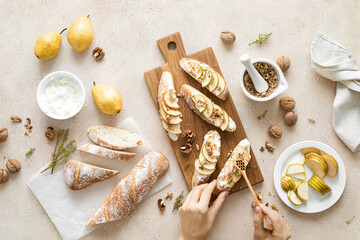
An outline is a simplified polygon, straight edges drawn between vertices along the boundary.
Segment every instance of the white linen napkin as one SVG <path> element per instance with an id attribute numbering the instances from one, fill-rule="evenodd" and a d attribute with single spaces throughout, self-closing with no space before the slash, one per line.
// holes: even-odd
<path id="1" fill-rule="evenodd" d="M 354 152 L 360 150 L 360 69 L 354 58 L 351 58 L 352 53 L 338 42 L 325 34 L 321 33 L 317 33 L 311 45 L 311 67 L 320 75 L 330 80 L 338 82 L 337 85 L 336 95 L 333 106 L 333 126 L 338 137 Z"/>
<path id="2" fill-rule="evenodd" d="M 148 140 L 142 146 L 128 150 L 137 153 L 137 156 L 126 162 L 108 159 L 85 153 L 81 153 L 77 151 L 73 153 L 72 158 L 78 160 L 86 162 L 111 169 L 119 170 L 120 174 L 101 182 L 95 184 L 81 190 L 74 191 L 69 189 L 64 180 L 63 173 L 63 166 L 56 167 L 54 174 L 50 174 L 50 170 L 44 173 L 40 173 L 47 165 L 37 171 L 28 182 L 29 187 L 45 210 L 57 229 L 63 239 L 68 240 L 78 239 L 99 227 L 100 225 L 85 227 L 90 218 L 110 194 L 116 184 L 138 161 L 145 153 L 153 149 Z M 118 127 L 142 135 L 133 118 L 128 118 L 121 123 Z M 172 182 L 170 177 L 167 173 L 154 187 L 147 197 L 152 195 L 166 187 Z"/>

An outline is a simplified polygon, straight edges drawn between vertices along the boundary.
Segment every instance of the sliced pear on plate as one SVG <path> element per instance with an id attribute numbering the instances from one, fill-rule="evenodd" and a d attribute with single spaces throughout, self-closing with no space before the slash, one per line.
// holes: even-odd
<path id="1" fill-rule="evenodd" d="M 294 189 L 295 187 L 295 183 L 293 179 L 291 177 L 287 176 L 283 176 L 281 179 L 281 186 L 284 191 L 289 191 Z"/>
<path id="2" fill-rule="evenodd" d="M 182 113 L 178 110 L 173 110 L 167 107 L 163 101 L 161 103 L 161 107 L 165 112 L 167 114 L 173 116 L 180 116 L 181 114 Z"/>
<path id="3" fill-rule="evenodd" d="M 223 132 L 224 131 L 228 128 L 230 121 L 229 116 L 225 110 L 223 110 L 223 114 L 224 114 L 223 118 L 223 122 L 220 126 L 220 128 Z"/>
<path id="4" fill-rule="evenodd" d="M 286 174 L 289 176 L 296 179 L 296 180 L 300 180 L 303 181 L 307 178 L 306 177 L 305 173 L 300 173 L 296 174 L 289 174 L 291 175 Z"/>
<path id="5" fill-rule="evenodd" d="M 193 101 L 195 106 L 200 112 L 204 112 L 206 108 L 207 104 L 206 100 L 204 96 L 200 94 L 197 94 L 192 96 L 192 101 Z"/>
<path id="6" fill-rule="evenodd" d="M 163 100 L 165 104 L 168 108 L 170 108 L 174 110 L 179 110 L 180 108 L 180 107 L 177 102 L 177 98 L 175 90 L 167 90 L 163 95 Z"/>
<path id="7" fill-rule="evenodd" d="M 209 85 L 207 86 L 209 91 L 211 92 L 215 90 L 217 88 L 219 81 L 217 74 L 214 72 L 212 72 L 212 75 Z"/>
<path id="8" fill-rule="evenodd" d="M 220 127 L 221 123 L 222 124 L 224 120 L 224 114 L 222 108 L 216 104 L 213 104 L 214 108 L 213 112 L 212 117 L 214 121 L 214 125 L 217 127 Z"/>
<path id="9" fill-rule="evenodd" d="M 327 172 L 327 165 L 325 161 L 321 156 L 321 158 L 315 157 L 309 157 L 305 159 L 305 163 L 313 172 L 316 175 L 320 178 L 324 178 L 326 176 Z"/>
<path id="10" fill-rule="evenodd" d="M 331 156 L 327 154 L 322 154 L 324 155 L 321 155 L 325 161 L 327 165 L 328 169 L 327 175 L 331 178 L 335 177 L 337 175 L 338 169 L 338 164 L 336 160 Z"/>
<path id="11" fill-rule="evenodd" d="M 217 96 L 218 96 L 223 93 L 226 87 L 226 83 L 224 79 L 219 75 L 217 75 L 218 79 L 219 82 L 217 87 L 211 92 L 214 94 Z"/>
<path id="12" fill-rule="evenodd" d="M 180 124 L 171 125 L 167 123 L 163 120 L 162 119 L 162 124 L 165 130 L 170 133 L 175 134 L 181 134 Z"/>
<path id="13" fill-rule="evenodd" d="M 212 102 L 209 98 L 205 97 L 206 103 L 206 107 L 204 111 L 203 112 L 203 113 L 206 118 L 210 118 L 211 114 L 212 115 L 214 107 Z"/>
<path id="14" fill-rule="evenodd" d="M 320 150 L 314 147 L 306 147 L 308 148 L 304 148 L 300 150 L 300 152 L 305 154 L 309 152 L 314 152 L 318 154 L 321 154 Z"/>
<path id="15" fill-rule="evenodd" d="M 202 77 L 201 85 L 202 83 L 202 87 L 207 87 L 210 83 L 212 77 L 212 73 L 210 69 L 207 67 L 203 67 L 203 73 L 201 79 Z"/>
<path id="16" fill-rule="evenodd" d="M 313 174 L 311 178 L 310 178 L 308 182 L 311 187 L 312 185 L 312 187 L 323 195 L 333 190 L 325 183 L 325 182 L 320 179 L 317 175 Z"/>
<path id="17" fill-rule="evenodd" d="M 309 197 L 308 188 L 308 183 L 306 182 L 299 182 L 296 188 L 296 193 L 300 200 L 304 202 L 308 201 Z"/>
<path id="18" fill-rule="evenodd" d="M 295 190 L 290 190 L 289 192 L 288 190 L 287 196 L 291 203 L 293 203 L 295 205 L 302 205 L 302 202 L 298 197 L 294 191 Z"/>
<path id="19" fill-rule="evenodd" d="M 203 165 L 202 166 L 199 160 L 200 159 L 196 159 L 195 164 L 195 168 L 198 173 L 202 175 L 208 175 L 212 174 L 213 170 L 209 170 L 204 168 Z"/>
<path id="20" fill-rule="evenodd" d="M 289 166 L 286 171 L 286 175 L 291 176 L 289 175 L 298 174 L 305 173 L 305 169 L 303 165 L 296 163 L 297 164 L 293 164 L 289 165 Z"/>
<path id="21" fill-rule="evenodd" d="M 301 154 L 301 155 L 294 160 L 293 164 L 297 164 L 295 163 L 303 165 L 305 161 L 305 156 Z"/>

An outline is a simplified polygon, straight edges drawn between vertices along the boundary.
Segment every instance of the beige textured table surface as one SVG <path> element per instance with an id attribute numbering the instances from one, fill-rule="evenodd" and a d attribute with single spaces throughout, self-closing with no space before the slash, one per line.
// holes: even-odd
<path id="1" fill-rule="evenodd" d="M 360 52 L 359 38 L 360 4 L 356 1 L 309 0 L 301 1 L 237 1 L 155 1 L 19 1 L 1 0 L 0 5 L 0 50 L 1 54 L 0 73 L 0 126 L 8 127 L 10 134 L 8 140 L 0 145 L 0 168 L 4 168 L 6 161 L 3 157 L 20 159 L 22 166 L 21 173 L 11 174 L 8 182 L 0 186 L 0 239 L 61 239 L 59 234 L 43 209 L 26 184 L 33 173 L 47 162 L 53 147 L 42 134 L 49 125 L 58 128 L 70 128 L 73 137 L 79 140 L 86 138 L 86 130 L 89 125 L 104 124 L 115 126 L 127 117 L 133 117 L 142 129 L 146 138 L 169 158 L 171 164 L 169 172 L 173 180 L 173 184 L 147 200 L 128 218 L 118 222 L 106 224 L 83 239 L 176 239 L 180 231 L 178 211 L 172 212 L 170 202 L 164 213 L 159 212 L 156 201 L 168 192 L 179 194 L 186 186 L 167 137 L 161 126 L 158 115 L 143 76 L 144 72 L 165 63 L 156 43 L 156 39 L 180 30 L 187 53 L 191 53 L 212 46 L 225 77 L 229 83 L 231 93 L 266 180 L 255 187 L 255 191 L 263 191 L 265 201 L 276 204 L 291 227 L 294 239 L 359 239 L 360 224 L 359 163 L 360 153 L 354 154 L 338 139 L 332 127 L 332 104 L 335 94 L 335 84 L 315 74 L 310 68 L 310 44 L 316 32 L 320 30 L 335 38 L 351 50 L 359 60 Z M 342 198 L 329 210 L 316 214 L 300 214 L 286 207 L 278 197 L 268 197 L 268 192 L 275 192 L 272 178 L 274 165 L 281 152 L 290 145 L 303 140 L 315 140 L 323 142 L 334 148 L 344 160 L 347 173 L 347 185 Z M 246 98 L 240 90 L 239 74 L 242 69 L 239 58 L 242 53 L 247 53 L 252 57 L 266 57 L 274 60 L 282 54 L 291 58 L 291 68 L 285 73 L 290 87 L 285 94 L 295 97 L 299 122 L 292 128 L 285 126 L 278 104 L 279 97 L 267 103 L 256 103 Z M 36 104 L 36 88 L 41 79 L 47 74 L 57 70 L 68 70 L 83 80 L 87 93 L 84 109 L 75 117 L 65 121 L 52 120 L 42 113 Z M 95 34 L 94 40 L 89 49 L 81 53 L 74 52 L 64 36 L 58 57 L 48 61 L 39 61 L 33 53 L 34 42 L 43 34 L 70 26 L 77 17 L 90 14 Z M 253 231 L 251 202 L 252 198 L 248 191 L 242 191 L 228 197 L 217 218 L 209 239 L 251 239 Z M 94 105 L 90 91 L 93 81 L 110 84 L 119 89 L 123 97 L 123 111 L 115 116 L 107 116 L 99 112 Z M 259 147 L 269 138 L 266 129 L 273 123 L 278 123 L 283 129 L 283 137 L 277 141 L 271 141 L 276 149 L 274 153 L 260 152 Z M 13 114 L 32 118 L 34 128 L 31 137 L 24 137 L 24 124 L 12 124 L 8 117 Z M 233 30 L 238 38 L 232 47 L 225 47 L 219 38 L 221 30 Z M 273 32 L 271 39 L 262 46 L 248 46 L 249 42 L 264 32 Z M 95 62 L 90 53 L 95 46 L 101 46 L 107 54 L 102 62 Z M 35 152 L 29 159 L 23 156 L 30 147 L 37 147 Z M 265 109 L 269 110 L 265 118 L 258 122 L 257 118 Z M 317 120 L 315 125 L 308 123 L 308 117 Z M 347 225 L 346 220 L 353 218 L 352 222 Z"/>

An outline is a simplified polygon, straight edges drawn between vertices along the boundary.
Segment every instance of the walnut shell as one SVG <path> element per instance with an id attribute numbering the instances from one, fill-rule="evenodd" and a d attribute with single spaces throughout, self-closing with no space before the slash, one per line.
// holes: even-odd
<path id="1" fill-rule="evenodd" d="M 0 169 L 0 184 L 2 184 L 8 181 L 9 178 L 7 170 L 3 169 Z"/>
<path id="2" fill-rule="evenodd" d="M 288 96 L 284 96 L 286 97 L 282 97 L 279 101 L 279 104 L 282 110 L 283 109 L 285 111 L 290 111 L 294 109 L 296 104 L 295 100 L 292 97 Z"/>
<path id="3" fill-rule="evenodd" d="M 298 117 L 296 113 L 292 111 L 288 112 L 287 112 L 284 117 L 284 122 L 285 120 L 286 125 L 291 126 L 295 125 L 298 119 Z"/>
<path id="4" fill-rule="evenodd" d="M 226 44 L 231 44 L 236 40 L 236 36 L 233 32 L 229 31 L 222 31 L 220 37 L 222 41 Z"/>
<path id="5" fill-rule="evenodd" d="M 15 173 L 17 172 L 21 169 L 21 165 L 19 161 L 15 159 L 9 159 L 6 164 L 6 166 L 10 173 Z"/>
<path id="6" fill-rule="evenodd" d="M 268 129 L 268 133 L 271 137 L 276 138 L 280 138 L 282 135 L 282 130 L 279 125 L 275 124 L 271 125 Z"/>
<path id="7" fill-rule="evenodd" d="M 0 126 L 0 142 L 4 142 L 8 137 L 8 132 L 7 128 L 1 128 Z"/>
<path id="8" fill-rule="evenodd" d="M 282 71 L 285 71 L 289 69 L 290 65 L 290 59 L 288 57 L 282 56 L 280 57 L 278 57 L 276 62 L 278 66 L 279 66 Z"/>

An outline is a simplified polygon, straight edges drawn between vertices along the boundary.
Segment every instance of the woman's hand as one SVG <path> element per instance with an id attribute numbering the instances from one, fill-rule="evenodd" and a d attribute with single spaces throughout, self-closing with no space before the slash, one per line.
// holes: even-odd
<path id="1" fill-rule="evenodd" d="M 212 193 L 216 186 L 216 179 L 211 182 L 212 183 L 200 185 L 196 187 L 190 192 L 186 198 L 184 203 L 179 210 L 181 224 L 182 230 L 180 240 L 202 240 L 206 238 L 212 227 L 216 216 L 222 205 L 226 197 L 229 193 L 227 191 L 220 193 L 210 208 L 209 205 Z"/>
<path id="2" fill-rule="evenodd" d="M 253 218 L 254 224 L 254 240 L 288 240 L 291 236 L 290 228 L 289 227 L 282 216 L 278 212 L 267 207 L 261 204 L 261 209 L 253 202 L 253 206 L 255 209 L 255 213 Z M 272 232 L 264 228 L 264 224 L 263 217 L 265 214 L 270 220 L 273 226 Z"/>

